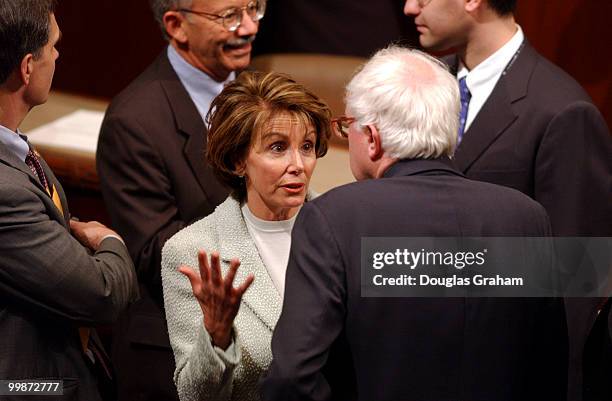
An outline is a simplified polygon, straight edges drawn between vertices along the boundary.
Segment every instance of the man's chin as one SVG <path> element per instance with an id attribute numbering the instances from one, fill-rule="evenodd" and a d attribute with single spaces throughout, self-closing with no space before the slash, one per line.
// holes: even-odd
<path id="1" fill-rule="evenodd" d="M 443 53 L 449 50 L 455 48 L 449 42 L 444 40 L 440 40 L 439 38 L 435 38 L 429 35 L 420 34 L 419 38 L 419 42 L 422 47 L 429 52 L 439 53 Z"/>
<path id="2" fill-rule="evenodd" d="M 419 42 L 422 47 L 427 50 L 431 50 L 435 51 L 438 46 L 438 45 L 435 40 L 429 36 L 422 33 L 419 37 Z"/>
<path id="3" fill-rule="evenodd" d="M 226 54 L 226 65 L 230 71 L 243 70 L 249 66 L 250 62 L 250 52 L 245 55 L 232 57 L 230 54 Z"/>

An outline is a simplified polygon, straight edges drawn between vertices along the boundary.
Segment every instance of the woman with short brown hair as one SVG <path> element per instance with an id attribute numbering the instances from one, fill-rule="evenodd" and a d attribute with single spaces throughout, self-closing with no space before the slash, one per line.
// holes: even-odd
<path id="1" fill-rule="evenodd" d="M 285 272 L 289 254 L 291 228 L 301 205 L 309 198 L 308 184 L 318 158 L 326 153 L 328 140 L 331 133 L 330 110 L 318 97 L 288 77 L 274 73 L 244 72 L 213 101 L 207 120 L 210 125 L 206 156 L 218 178 L 232 189 L 232 194 L 213 213 L 179 232 L 168 241 L 163 249 L 162 270 L 164 297 L 169 334 L 176 361 L 175 381 L 181 400 L 258 400 L 257 380 L 271 362 L 271 335 L 281 310 Z M 234 279 L 241 285 L 233 287 Z"/>

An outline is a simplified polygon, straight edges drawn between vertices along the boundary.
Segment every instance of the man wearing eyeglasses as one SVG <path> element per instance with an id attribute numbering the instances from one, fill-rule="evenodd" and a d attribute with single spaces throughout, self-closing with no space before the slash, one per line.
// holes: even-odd
<path id="1" fill-rule="evenodd" d="M 517 0 L 407 0 L 403 12 L 414 17 L 421 45 L 428 50 L 442 51 L 454 48 L 458 53 L 445 59 L 460 82 L 462 104 L 459 133 L 460 141 L 454 156 L 456 167 L 470 178 L 507 186 L 520 190 L 543 205 L 550 217 L 554 236 L 612 236 L 611 178 L 612 174 L 612 139 L 605 121 L 586 93 L 573 78 L 541 56 L 529 43 L 514 17 Z M 604 304 L 602 300 L 574 299 L 567 302 L 568 324 L 570 341 L 569 400 L 581 399 L 581 377 L 582 351 L 598 311 Z"/>
<path id="2" fill-rule="evenodd" d="M 215 178 L 204 160 L 206 137 L 205 117 L 212 99 L 221 91 L 225 83 L 234 79 L 235 74 L 249 65 L 252 44 L 265 11 L 266 0 L 151 0 L 152 10 L 169 45 L 143 73 L 112 101 L 101 128 L 97 154 L 97 165 L 103 194 L 113 225 L 124 238 L 135 264 L 139 277 L 142 299 L 131 308 L 115 331 L 113 353 L 119 384 L 119 400 L 176 400 L 178 396 L 173 381 L 174 361 L 168 338 L 163 305 L 160 272 L 161 250 L 166 240 L 186 225 L 212 212 L 226 197 L 228 192 Z"/>
<path id="3" fill-rule="evenodd" d="M 303 206 L 292 230 L 292 243 L 286 276 L 283 308 L 272 338 L 273 360 L 261 387 L 264 401 L 346 400 L 407 401 L 565 401 L 566 337 L 563 304 L 559 299 L 529 299 L 516 301 L 496 298 L 416 298 L 405 292 L 399 294 L 394 290 L 406 285 L 390 266 L 379 267 L 380 277 L 394 277 L 390 283 L 368 279 L 369 267 L 364 262 L 368 237 L 410 237 L 547 236 L 551 228 L 543 208 L 524 194 L 501 186 L 470 180 L 453 168 L 450 160 L 457 138 L 459 99 L 457 83 L 438 60 L 419 51 L 393 47 L 377 52 L 346 87 L 346 116 L 337 119 L 337 132 L 348 139 L 351 171 L 358 181 L 332 190 Z M 407 267 L 405 262 L 398 262 L 402 275 L 414 267 L 419 274 L 431 271 L 424 265 Z M 356 390 L 357 396 L 345 396 Z"/>

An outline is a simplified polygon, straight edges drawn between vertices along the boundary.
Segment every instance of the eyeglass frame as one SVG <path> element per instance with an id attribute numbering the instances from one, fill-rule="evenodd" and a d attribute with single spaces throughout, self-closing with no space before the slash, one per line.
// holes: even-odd
<path id="1" fill-rule="evenodd" d="M 348 138 L 348 129 L 352 123 L 356 122 L 356 118 L 343 115 L 335 118 L 331 118 L 332 129 L 335 134 L 339 137 L 344 139 Z M 347 130 L 346 133 L 343 128 L 345 128 L 343 125 L 345 122 Z"/>
<path id="2" fill-rule="evenodd" d="M 257 22 L 261 20 L 265 16 L 266 6 L 266 0 L 251 0 L 246 6 L 242 7 L 231 7 L 223 11 L 226 13 L 232 10 L 238 11 L 238 18 L 237 23 L 235 27 L 230 27 L 226 26 L 225 19 L 228 15 L 223 15 L 194 10 L 183 8 L 176 9 L 175 11 L 180 12 L 194 14 L 200 16 L 208 17 L 212 17 L 211 20 L 216 21 L 219 19 L 222 19 L 221 24 L 224 28 L 231 32 L 235 31 L 241 26 L 244 13 L 253 3 L 258 4 L 262 4 L 262 11 L 260 16 L 258 12 L 255 16 L 258 19 L 255 19 L 249 15 L 249 16 L 253 22 Z"/>

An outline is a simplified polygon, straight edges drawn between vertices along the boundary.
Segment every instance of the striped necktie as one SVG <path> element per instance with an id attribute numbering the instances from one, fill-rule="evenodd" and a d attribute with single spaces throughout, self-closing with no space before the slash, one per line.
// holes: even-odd
<path id="1" fill-rule="evenodd" d="M 36 151 L 30 148 L 30 150 L 27 155 L 25 161 L 34 175 L 39 179 L 40 183 L 44 186 L 46 191 L 51 198 L 54 204 L 61 213 L 64 214 L 64 212 L 60 198 L 56 190 L 54 185 L 50 183 L 43 169 L 40 161 L 39 156 Z"/>
<path id="2" fill-rule="evenodd" d="M 460 96 L 461 105 L 460 114 L 460 122 L 458 132 L 458 137 L 457 146 L 461 141 L 465 130 L 466 120 L 467 120 L 469 103 L 471 99 L 471 94 L 467 86 L 465 75 L 464 77 L 459 80 Z"/>
<path id="3" fill-rule="evenodd" d="M 25 162 L 29 167 L 34 175 L 38 178 L 40 182 L 49 194 L 52 195 L 51 190 L 53 189 L 49 186 L 49 182 L 36 153 L 31 147 L 26 157 Z"/>

